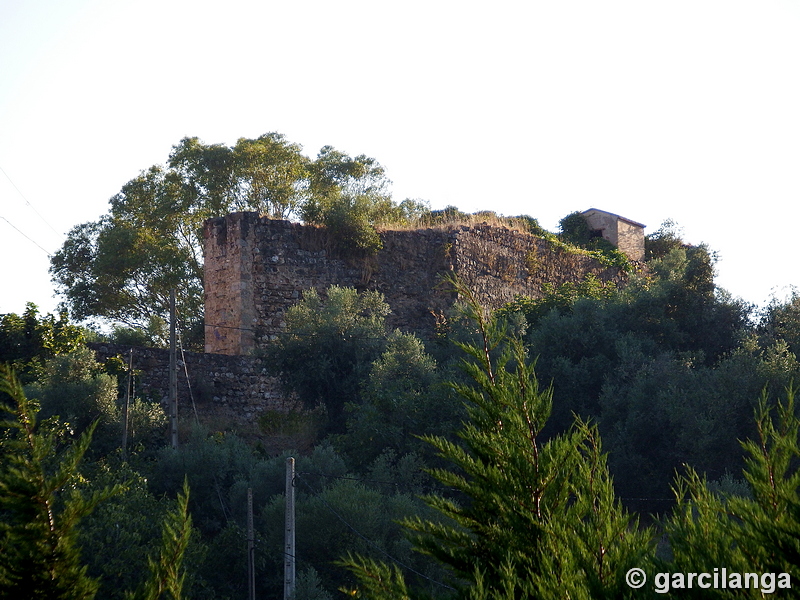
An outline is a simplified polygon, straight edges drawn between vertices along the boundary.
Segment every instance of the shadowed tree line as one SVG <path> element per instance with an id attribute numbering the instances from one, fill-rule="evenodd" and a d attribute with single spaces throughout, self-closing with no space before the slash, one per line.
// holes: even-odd
<path id="1" fill-rule="evenodd" d="M 792 384 L 800 373 L 800 298 L 796 295 L 758 311 L 715 287 L 713 251 L 684 243 L 675 225 L 668 223 L 646 239 L 647 269 L 631 274 L 626 289 L 614 290 L 591 278 L 543 290 L 541 299 L 519 298 L 494 313 L 485 312 L 456 280 L 462 301 L 433 340 L 385 328 L 389 308 L 380 294 L 333 287 L 324 299 L 310 291 L 287 314 L 287 332 L 263 352 L 270 369 L 303 404 L 303 413 L 263 415 L 260 434 L 246 441 L 234 431 L 212 432 L 183 422 L 180 448 L 168 448 L 163 407 L 149 398 L 132 398 L 129 416 L 135 422 L 127 455 L 121 452 L 123 360 L 100 366 L 82 342 L 98 334 L 72 324 L 66 314 L 41 316 L 32 304 L 23 315 L 0 315 L 0 361 L 12 365 L 20 379 L 4 368 L 0 446 L 0 587 L 15 597 L 238 598 L 247 593 L 246 489 L 254 489 L 258 597 L 277 597 L 282 590 L 284 462 L 289 454 L 298 456 L 298 600 L 331 600 L 345 593 L 368 598 L 604 598 L 654 595 L 652 586 L 633 592 L 623 578 L 633 565 L 647 573 L 727 569 L 798 575 L 798 424 Z M 114 339 L 150 344 L 163 338 L 163 299 L 177 285 L 186 313 L 199 318 L 200 226 L 206 217 L 247 209 L 326 225 L 359 252 L 374 251 L 369 232 L 380 222 L 416 218 L 425 208 L 391 201 L 383 168 L 371 158 L 351 157 L 326 146 L 313 161 L 276 133 L 228 147 L 187 138 L 174 148 L 167 166 L 151 168 L 124 186 L 105 218 L 76 227 L 53 262 L 53 272 L 75 316 L 115 319 Z M 681 589 L 685 597 L 759 597 L 769 580 L 755 589 Z M 276 430 L 309 450 L 269 455 L 266 442 Z M 570 214 L 557 239 L 582 245 L 580 223 Z M 181 328 L 191 336 L 191 318 Z"/>
<path id="2" fill-rule="evenodd" d="M 516 309 L 487 313 L 461 288 L 462 305 L 451 315 L 447 337 L 424 344 L 411 335 L 385 330 L 385 305 L 379 295 L 334 288 L 325 302 L 310 294 L 289 314 L 289 335 L 283 337 L 290 358 L 274 367 L 307 405 L 339 420 L 322 425 L 312 452 L 298 457 L 298 598 L 337 598 L 342 592 L 366 598 L 605 598 L 654 596 L 653 587 L 633 591 L 623 578 L 630 567 L 642 568 L 652 582 L 657 573 L 726 569 L 733 573 L 776 573 L 752 590 L 733 578 L 726 590 L 682 589 L 684 597 L 756 597 L 772 588 L 787 594 L 781 574 L 798 575 L 798 423 L 792 388 L 781 388 L 798 370 L 784 333 L 791 339 L 798 300 L 772 306 L 758 323 L 746 328 L 739 344 L 708 362 L 689 361 L 684 349 L 669 348 L 670 338 L 650 342 L 661 353 L 636 355 L 670 367 L 657 373 L 663 392 L 654 403 L 652 387 L 631 386 L 613 412 L 581 414 L 592 402 L 575 403 L 569 424 L 558 427 L 559 379 L 543 384 L 531 336 L 551 320 L 573 318 L 587 305 L 633 304 L 624 296 L 578 297 L 564 304 L 565 289 L 552 309 L 533 326 Z M 284 463 L 289 451 L 272 457 L 232 433 L 212 433 L 196 428 L 184 436 L 179 449 L 168 448 L 164 436 L 147 439 L 124 460 L 112 447 L 118 431 L 76 419 L 96 406 L 92 381 L 103 374 L 72 350 L 45 360 L 44 377 L 27 387 L 31 400 L 8 375 L 2 450 L 23 467 L 1 471 L 4 547 L 47 549 L 47 545 L 21 541 L 43 517 L 27 507 L 30 498 L 71 492 L 53 506 L 59 548 L 64 571 L 47 575 L 32 550 L 13 559 L 0 585 L 15 586 L 21 581 L 63 582 L 86 597 L 153 597 L 234 598 L 246 593 L 245 499 L 249 487 L 256 499 L 258 597 L 281 594 Z M 616 477 L 619 455 L 663 468 L 635 473 L 639 486 L 662 480 L 673 500 L 660 519 L 627 510 Z M 707 406 L 702 395 L 722 392 L 750 377 L 756 393 L 744 404 Z M 638 424 L 647 447 L 602 432 L 623 429 L 647 401 L 649 422 Z M 67 361 L 75 361 L 75 385 L 83 385 L 86 393 L 57 394 L 63 383 L 46 374 Z M 726 437 L 731 445 L 716 451 L 733 466 L 721 477 L 704 466 L 707 450 Z M 673 423 L 683 427 L 699 422 L 684 438 L 662 440 L 653 434 Z M 723 430 L 739 420 L 748 423 L 744 446 Z M 40 480 L 45 492 L 14 490 Z M 76 398 L 84 398 L 84 410 L 68 413 Z M 91 434 L 100 445 L 96 453 L 86 452 Z M 341 346 L 323 344 L 326 335 L 340 339 Z M 657 454 L 675 446 L 683 455 Z M 685 457 L 688 468 L 669 462 Z M 653 281 L 642 289 L 663 290 Z M 693 386 L 676 384 L 688 376 Z M 36 414 L 54 414 L 40 422 Z"/>

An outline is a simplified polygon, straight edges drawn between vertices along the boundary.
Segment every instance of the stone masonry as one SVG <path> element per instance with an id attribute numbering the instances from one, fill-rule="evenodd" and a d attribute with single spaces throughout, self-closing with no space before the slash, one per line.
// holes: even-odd
<path id="1" fill-rule="evenodd" d="M 255 357 L 186 352 L 178 355 L 178 403 L 180 416 L 192 418 L 196 409 L 200 421 L 216 429 L 221 429 L 255 423 L 259 415 L 267 411 L 286 412 L 295 408 L 295 403 L 285 399 L 278 379 L 267 375 L 261 361 Z M 91 343 L 89 347 L 94 350 L 98 360 L 103 362 L 116 355 L 127 364 L 133 350 L 134 395 L 158 401 L 167 406 L 169 374 L 169 353 L 167 349 L 135 347 L 103 343 Z"/>
<path id="2" fill-rule="evenodd" d="M 446 314 L 458 297 L 441 283 L 443 274 L 455 273 L 475 292 L 480 302 L 489 308 L 497 308 L 518 295 L 540 297 L 544 283 L 556 284 L 583 279 L 590 272 L 602 280 L 622 284 L 623 276 L 618 269 L 605 267 L 585 255 L 569 253 L 538 237 L 512 229 L 485 224 L 473 226 L 451 226 L 414 230 L 387 230 L 380 232 L 383 247 L 376 257 L 349 259 L 337 255 L 325 231 L 318 227 L 260 217 L 256 213 L 242 212 L 208 220 L 204 227 L 205 251 L 205 352 L 232 355 L 247 355 L 283 332 L 286 310 L 301 299 L 303 291 L 314 288 L 324 295 L 327 288 L 334 285 L 381 291 L 392 310 L 387 325 L 429 336 L 434 330 L 437 316 Z"/>
<path id="3" fill-rule="evenodd" d="M 636 261 L 643 261 L 645 257 L 645 238 L 644 233 L 645 225 L 606 211 L 593 208 L 585 211 L 582 214 L 591 228 L 615 246 L 631 260 Z"/>
<path id="4" fill-rule="evenodd" d="M 440 227 L 416 230 L 389 230 L 381 232 L 383 247 L 376 257 L 353 259 L 337 256 L 324 229 L 281 220 L 272 220 L 253 213 L 236 213 L 205 222 L 206 353 L 185 353 L 178 361 L 178 413 L 191 419 L 196 409 L 200 421 L 215 430 L 257 431 L 259 416 L 271 411 L 286 412 L 298 409 L 295 402 L 285 398 L 277 378 L 269 376 L 261 360 L 250 353 L 283 332 L 285 312 L 302 298 L 303 291 L 314 288 L 324 295 L 330 284 L 381 291 L 392 310 L 387 325 L 429 336 L 434 332 L 437 320 L 445 316 L 458 297 L 442 283 L 442 275 L 455 272 L 476 294 L 481 303 L 495 309 L 520 294 L 540 298 L 543 285 L 581 280 L 590 273 L 621 286 L 624 277 L 617 269 L 605 267 L 585 255 L 569 253 L 540 238 L 516 230 L 489 225 Z M 135 394 L 166 403 L 169 365 L 168 350 L 134 347 Z M 131 347 L 108 344 L 90 344 L 101 363 L 115 355 L 127 363 Z"/>

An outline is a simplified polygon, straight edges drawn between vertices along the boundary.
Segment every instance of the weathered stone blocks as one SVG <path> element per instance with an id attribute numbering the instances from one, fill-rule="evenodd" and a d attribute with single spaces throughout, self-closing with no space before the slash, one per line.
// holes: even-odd
<path id="1" fill-rule="evenodd" d="M 377 256 L 364 259 L 346 259 L 336 256 L 324 230 L 317 227 L 260 217 L 255 213 L 235 213 L 205 222 L 206 351 L 231 355 L 246 354 L 275 338 L 283 330 L 285 311 L 299 300 L 303 291 L 313 288 L 322 294 L 333 284 L 382 292 L 392 309 L 388 325 L 427 336 L 435 330 L 435 314 L 445 313 L 458 298 L 440 285 L 443 274 L 454 272 L 473 289 L 482 303 L 491 308 L 498 307 L 520 294 L 539 298 L 544 283 L 558 284 L 579 280 L 592 273 L 602 280 L 620 283 L 624 276 L 616 269 L 605 267 L 588 257 L 559 250 L 543 239 L 520 231 L 486 224 L 468 227 L 463 225 L 413 230 L 387 230 L 379 232 L 383 246 Z"/>

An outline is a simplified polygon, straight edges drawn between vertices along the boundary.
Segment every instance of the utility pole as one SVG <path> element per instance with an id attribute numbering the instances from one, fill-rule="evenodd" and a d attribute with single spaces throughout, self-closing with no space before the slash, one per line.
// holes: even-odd
<path id="1" fill-rule="evenodd" d="M 247 501 L 248 555 L 248 574 L 249 600 L 255 600 L 255 578 L 254 555 L 254 536 L 253 509 L 252 488 L 248 488 L 247 493 Z"/>
<path id="2" fill-rule="evenodd" d="M 173 287 L 170 294 L 170 342 L 169 365 L 169 396 L 170 412 L 171 434 L 171 445 L 175 450 L 178 446 L 178 428 L 177 415 L 178 411 L 177 400 L 177 371 L 176 348 L 176 292 Z"/>
<path id="3" fill-rule="evenodd" d="M 289 457 L 286 464 L 286 499 L 284 569 L 284 600 L 290 600 L 294 597 L 295 583 L 295 490 L 294 486 L 295 472 L 295 458 Z"/>
<path id="4" fill-rule="evenodd" d="M 131 391 L 132 368 L 133 352 L 133 347 L 130 350 L 127 384 L 123 412 L 123 422 L 122 445 L 123 458 L 127 457 L 127 443 L 129 423 L 129 407 Z"/>

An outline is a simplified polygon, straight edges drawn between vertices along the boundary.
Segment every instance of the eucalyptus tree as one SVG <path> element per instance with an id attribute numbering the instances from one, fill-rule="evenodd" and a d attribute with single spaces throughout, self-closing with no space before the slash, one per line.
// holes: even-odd
<path id="1" fill-rule="evenodd" d="M 364 232 L 360 215 L 368 215 L 367 226 L 371 228 L 378 215 L 410 212 L 408 202 L 400 210 L 391 202 L 384 170 L 374 159 L 362 155 L 355 158 L 326 145 L 314 161 L 303 155 L 300 147 L 274 131 L 254 139 L 240 138 L 235 145 L 205 144 L 195 137 L 187 137 L 174 146 L 165 166 L 155 165 L 131 179 L 110 201 L 110 211 L 95 221 L 76 225 L 59 251 L 52 257 L 50 272 L 74 319 L 100 318 L 153 332 L 165 331 L 165 317 L 168 312 L 170 289 L 177 288 L 179 308 L 187 328 L 193 331 L 196 342 L 202 340 L 203 291 L 203 224 L 206 219 L 237 211 L 254 211 L 273 218 L 302 218 L 309 222 L 339 227 L 346 232 L 350 221 L 360 224 L 354 229 L 360 236 Z M 356 246 L 374 246 L 374 229 L 366 242 L 357 241 Z"/>
<path id="2" fill-rule="evenodd" d="M 201 219 L 184 194 L 183 183 L 175 172 L 154 166 L 124 185 L 121 191 L 110 200 L 111 210 L 97 221 L 78 225 L 71 230 L 62 248 L 52 257 L 50 271 L 74 318 L 81 320 L 98 317 L 130 326 L 163 330 L 169 305 L 170 289 L 177 288 L 180 305 L 188 315 L 202 315 L 202 253 L 199 229 Z"/>
<path id="3" fill-rule="evenodd" d="M 301 147 L 286 140 L 285 136 L 272 132 L 254 139 L 240 138 L 232 148 L 221 144 L 205 145 L 197 137 L 185 138 L 174 148 L 169 160 L 169 167 L 180 175 L 186 196 L 192 204 L 196 205 L 199 215 L 203 218 L 220 215 L 230 211 L 254 211 L 275 218 L 286 218 L 297 213 L 308 194 L 309 159 L 301 154 Z"/>

